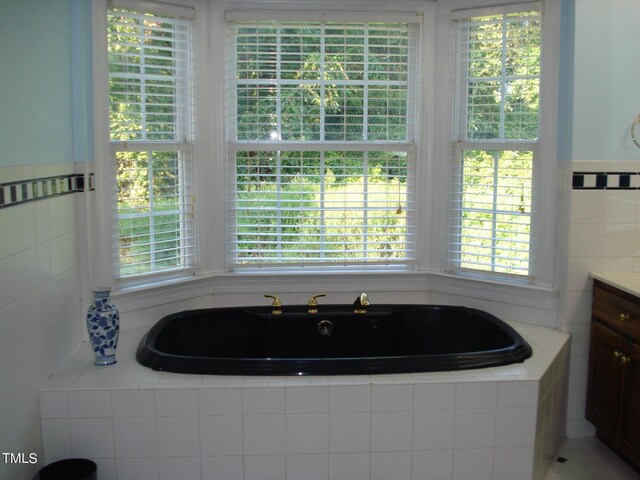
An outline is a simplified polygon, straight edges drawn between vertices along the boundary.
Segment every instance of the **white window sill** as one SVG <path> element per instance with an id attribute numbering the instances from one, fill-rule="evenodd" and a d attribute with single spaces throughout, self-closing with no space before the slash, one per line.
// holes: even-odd
<path id="1" fill-rule="evenodd" d="M 501 282 L 494 279 L 487 279 L 437 272 L 397 270 L 392 271 L 378 269 L 357 271 L 324 271 L 316 270 L 296 273 L 279 271 L 246 271 L 192 276 L 162 281 L 141 285 L 118 288 L 111 293 L 121 312 L 126 312 L 194 298 L 217 294 L 295 293 L 322 292 L 333 293 L 349 291 L 380 292 L 429 292 L 494 301 L 548 310 L 553 309 L 557 299 L 557 289 L 544 286 Z"/>

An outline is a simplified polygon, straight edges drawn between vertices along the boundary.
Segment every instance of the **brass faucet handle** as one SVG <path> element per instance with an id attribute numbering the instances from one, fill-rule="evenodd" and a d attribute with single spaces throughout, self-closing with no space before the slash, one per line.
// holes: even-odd
<path id="1" fill-rule="evenodd" d="M 315 295 L 311 297 L 307 304 L 308 308 L 308 313 L 314 314 L 318 312 L 317 306 L 318 306 L 317 298 L 326 296 L 326 293 L 320 293 L 322 294 Z"/>
<path id="2" fill-rule="evenodd" d="M 365 306 L 369 306 L 370 304 L 367 294 L 363 292 L 359 297 L 360 305 Z"/>
<path id="3" fill-rule="evenodd" d="M 311 297 L 307 304 L 309 306 L 316 306 L 318 305 L 317 298 L 324 297 L 326 297 L 326 293 L 320 293 L 322 294 L 318 294 Z"/>
<path id="4" fill-rule="evenodd" d="M 370 305 L 370 303 L 368 299 L 368 296 L 363 292 L 362 294 L 357 297 L 355 302 L 354 303 L 354 313 L 359 314 L 363 314 L 367 313 L 366 307 Z"/>
<path id="5" fill-rule="evenodd" d="M 277 295 L 269 295 L 265 294 L 264 297 L 273 299 L 272 304 L 272 314 L 274 315 L 278 315 L 282 313 L 281 306 L 282 308 L 282 304 Z"/>
<path id="6" fill-rule="evenodd" d="M 273 307 L 281 307 L 282 305 L 281 301 L 279 300 L 278 296 L 274 295 L 269 295 L 265 294 L 264 297 L 273 299 L 272 306 Z"/>

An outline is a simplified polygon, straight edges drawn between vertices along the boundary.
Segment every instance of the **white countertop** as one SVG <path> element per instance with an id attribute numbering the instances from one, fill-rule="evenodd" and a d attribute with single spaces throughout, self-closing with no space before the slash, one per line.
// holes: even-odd
<path id="1" fill-rule="evenodd" d="M 640 297 L 640 272 L 601 272 L 599 273 L 591 273 L 591 277 L 597 280 L 599 280 L 611 286 L 635 296 Z"/>

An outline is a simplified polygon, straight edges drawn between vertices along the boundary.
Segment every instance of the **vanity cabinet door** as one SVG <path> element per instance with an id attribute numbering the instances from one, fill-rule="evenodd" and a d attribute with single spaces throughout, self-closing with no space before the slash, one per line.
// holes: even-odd
<path id="1" fill-rule="evenodd" d="M 596 434 L 640 472 L 640 298 L 596 280 L 594 284 L 589 365 L 589 373 L 586 417 L 596 428 Z"/>
<path id="2" fill-rule="evenodd" d="M 631 346 L 631 351 L 624 363 L 624 397 L 623 420 L 621 430 L 621 449 L 636 465 L 640 465 L 640 346 L 636 344 Z"/>
<path id="3" fill-rule="evenodd" d="M 592 422 L 597 429 L 600 436 L 615 443 L 621 412 L 623 379 L 620 359 L 621 353 L 627 345 L 626 339 L 599 323 L 592 323 L 588 397 L 587 402 L 587 419 Z"/>

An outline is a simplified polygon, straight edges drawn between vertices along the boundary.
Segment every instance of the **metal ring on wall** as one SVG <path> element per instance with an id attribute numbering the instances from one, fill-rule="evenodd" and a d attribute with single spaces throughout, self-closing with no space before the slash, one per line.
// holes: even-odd
<path id="1" fill-rule="evenodd" d="M 640 142 L 637 138 L 635 133 L 636 127 L 640 126 L 640 114 L 638 114 L 638 115 L 633 123 L 631 127 L 631 136 L 634 143 L 639 149 L 640 147 Z"/>

